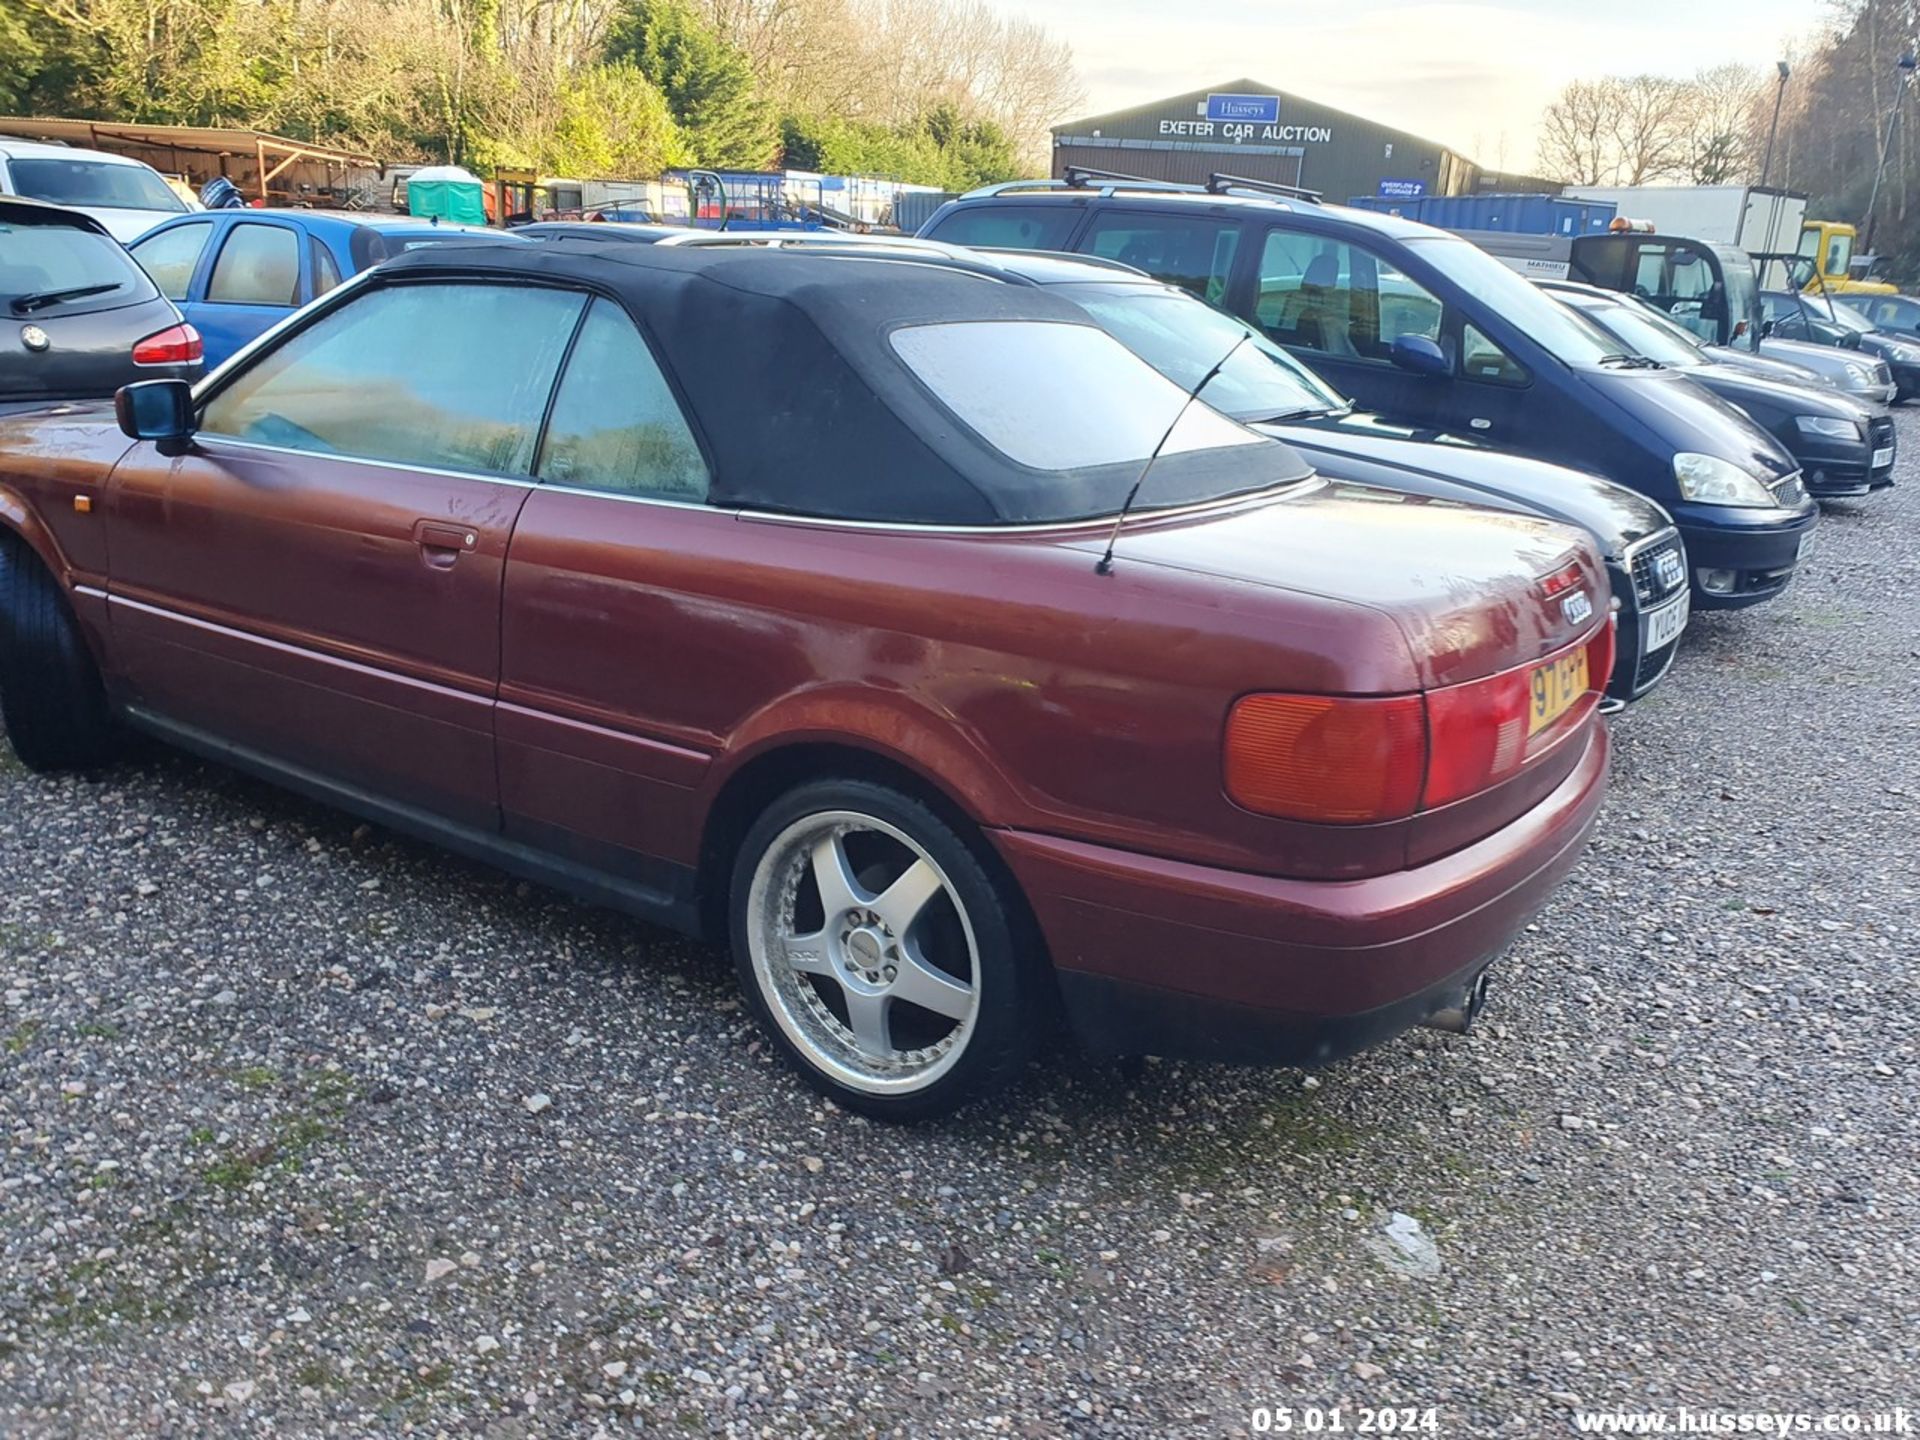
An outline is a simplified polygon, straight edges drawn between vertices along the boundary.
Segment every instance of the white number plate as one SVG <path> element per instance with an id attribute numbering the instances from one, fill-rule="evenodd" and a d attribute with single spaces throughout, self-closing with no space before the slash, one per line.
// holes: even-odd
<path id="1" fill-rule="evenodd" d="M 1891 464 L 1894 458 L 1894 448 L 1889 446 L 1876 449 L 1873 453 L 1872 468 L 1878 469 Z"/>
<path id="2" fill-rule="evenodd" d="M 1670 643 L 1683 632 L 1689 617 L 1689 593 L 1683 590 L 1678 598 L 1658 609 L 1647 612 L 1645 650 L 1651 651 L 1657 650 Z"/>

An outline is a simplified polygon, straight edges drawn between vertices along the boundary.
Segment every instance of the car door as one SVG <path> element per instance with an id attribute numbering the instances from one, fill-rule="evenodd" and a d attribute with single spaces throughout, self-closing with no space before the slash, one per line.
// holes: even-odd
<path id="1" fill-rule="evenodd" d="M 469 826 L 498 827 L 491 712 L 498 680 L 501 588 L 509 537 L 528 491 L 540 423 L 586 299 L 568 290 L 471 282 L 397 280 L 355 287 L 204 393 L 189 453 L 169 457 L 143 442 L 116 468 L 107 493 L 112 639 L 135 707 L 190 734 Z"/>
<path id="2" fill-rule="evenodd" d="M 218 239 L 210 261 L 183 311 L 202 335 L 209 368 L 218 365 L 300 305 L 305 279 L 303 273 L 304 231 L 282 220 L 248 220 L 232 223 Z"/>
<path id="3" fill-rule="evenodd" d="M 501 797 L 507 834 L 669 895 L 693 861 L 698 832 L 695 788 L 720 738 L 739 716 L 729 705 L 765 681 L 756 653 L 769 648 L 750 622 L 699 592 L 714 573 L 712 557 L 733 549 L 739 520 L 707 506 L 708 467 L 689 421 L 650 346 L 621 306 L 603 298 L 593 301 L 560 383 L 538 461 L 539 478 L 516 527 L 508 562 L 502 623 L 502 679 L 497 716 Z"/>
<path id="4" fill-rule="evenodd" d="M 199 219 L 164 226 L 127 248 L 160 290 L 191 323 L 193 319 L 189 306 L 194 294 L 193 283 L 216 225 L 213 219 Z"/>
<path id="5" fill-rule="evenodd" d="M 1073 244 L 1076 251 L 1123 263 L 1148 273 L 1161 282 L 1183 288 L 1208 303 L 1224 309 L 1242 265 L 1248 223 L 1245 219 L 1193 213 L 1158 213 L 1115 206 L 1098 209 Z"/>
<path id="6" fill-rule="evenodd" d="M 1446 376 L 1416 374 L 1394 364 L 1390 357 L 1394 341 L 1404 335 L 1423 336 L 1443 346 L 1444 305 L 1433 292 L 1401 271 L 1389 256 L 1372 248 L 1303 229 L 1274 224 L 1261 238 L 1251 295 L 1246 296 L 1244 316 L 1326 378 L 1338 390 L 1396 421 L 1416 426 L 1442 426 L 1449 415 L 1453 380 Z"/>

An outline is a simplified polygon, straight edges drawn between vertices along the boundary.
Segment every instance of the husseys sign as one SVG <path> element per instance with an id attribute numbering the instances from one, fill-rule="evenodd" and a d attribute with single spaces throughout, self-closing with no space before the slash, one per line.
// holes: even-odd
<path id="1" fill-rule="evenodd" d="M 1325 143 L 1331 141 L 1331 127 L 1319 125 L 1289 125 L 1281 123 L 1279 97 L 1270 95 L 1210 94 L 1196 106 L 1195 120 L 1161 119 L 1158 133 L 1166 138 L 1215 139 L 1233 143 Z"/>

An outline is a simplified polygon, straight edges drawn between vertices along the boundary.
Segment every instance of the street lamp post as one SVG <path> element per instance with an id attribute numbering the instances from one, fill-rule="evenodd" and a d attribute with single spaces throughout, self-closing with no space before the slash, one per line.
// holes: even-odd
<path id="1" fill-rule="evenodd" d="M 1784 91 L 1791 74 L 1791 67 L 1786 59 L 1777 62 L 1778 82 L 1760 184 L 1765 188 L 1769 182 Z M 1770 252 L 1778 249 L 1777 237 L 1781 208 L 1781 197 L 1773 194 L 1769 199 L 1769 218 L 1766 245 Z"/>
<path id="2" fill-rule="evenodd" d="M 1878 194 L 1882 184 L 1900 114 L 1900 105 L 1916 68 L 1920 64 L 1910 52 L 1901 56 L 1897 64 L 1899 80 L 1889 111 L 1889 116 L 1873 184 L 1863 220 L 1863 249 L 1867 254 L 1872 252 L 1875 210 Z"/>
<path id="3" fill-rule="evenodd" d="M 1791 74 L 1791 65 L 1784 59 L 1777 62 L 1778 83 L 1761 179 L 1763 187 L 1769 182 L 1784 89 Z"/>

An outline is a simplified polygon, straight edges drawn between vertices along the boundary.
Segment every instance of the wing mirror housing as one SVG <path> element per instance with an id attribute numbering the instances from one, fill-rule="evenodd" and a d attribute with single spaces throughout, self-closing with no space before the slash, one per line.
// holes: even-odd
<path id="1" fill-rule="evenodd" d="M 1390 353 L 1392 364 L 1411 373 L 1426 376 L 1443 376 L 1449 372 L 1450 366 L 1445 353 L 1439 344 L 1429 337 L 1415 334 L 1402 334 L 1394 340 Z"/>
<path id="2" fill-rule="evenodd" d="M 131 383 L 120 388 L 115 395 L 115 414 L 120 428 L 129 438 L 154 442 L 161 455 L 175 456 L 187 453 L 194 430 L 194 406 L 191 386 L 185 381 L 176 379 L 156 379 Z"/>
<path id="3" fill-rule="evenodd" d="M 1760 324 L 1758 333 L 1761 338 L 1767 338 L 1773 335 L 1775 328 L 1775 321 L 1771 319 L 1763 319 Z"/>

